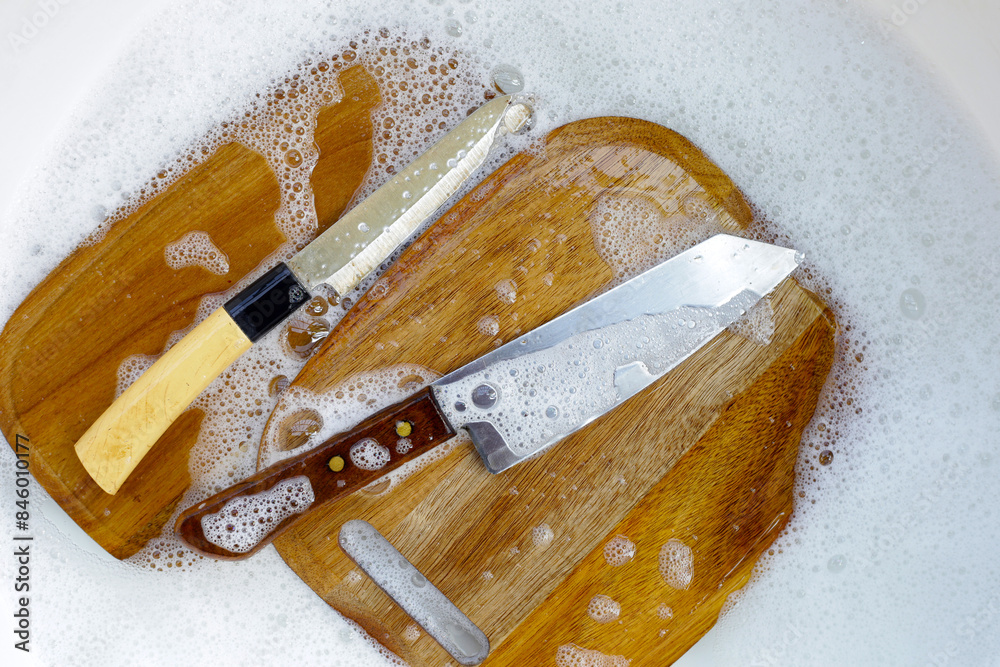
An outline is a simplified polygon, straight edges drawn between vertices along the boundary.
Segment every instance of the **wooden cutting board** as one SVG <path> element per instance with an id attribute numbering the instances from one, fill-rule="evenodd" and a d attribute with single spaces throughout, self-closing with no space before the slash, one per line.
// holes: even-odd
<path id="1" fill-rule="evenodd" d="M 559 647 L 571 644 L 633 659 L 633 664 L 664 664 L 686 650 L 714 622 L 726 594 L 744 583 L 755 561 L 788 519 L 796 448 L 831 360 L 833 322 L 820 301 L 789 282 L 773 298 L 775 333 L 766 347 L 728 333 L 647 393 L 541 457 L 500 476 L 488 476 L 467 444 L 385 492 L 385 486 L 362 491 L 337 508 L 327 508 L 276 543 L 281 554 L 315 591 L 413 664 L 445 664 L 449 660 L 425 634 L 410 642 L 409 621 L 353 569 L 336 546 L 336 532 L 345 519 L 368 518 L 485 630 L 494 645 L 491 664 L 553 664 Z M 750 209 L 728 178 L 687 141 L 664 128 L 631 119 L 594 119 L 565 126 L 496 172 L 429 231 L 357 306 L 294 383 L 316 392 L 331 390 L 354 374 L 408 363 L 442 374 L 604 289 L 626 269 L 667 255 L 670 243 L 708 222 L 732 232 L 751 225 Z M 191 409 L 167 432 L 115 497 L 103 494 L 74 457 L 73 443 L 113 400 L 120 361 L 134 354 L 158 355 L 172 332 L 188 327 L 204 294 L 223 292 L 284 241 L 272 218 L 279 201 L 277 182 L 263 158 L 236 143 L 227 145 L 61 263 L 23 302 L 0 334 L 0 425 L 9 442 L 30 442 L 32 474 L 81 527 L 114 556 L 124 559 L 162 531 L 189 483 L 186 461 L 202 418 Z M 320 232 L 338 219 L 371 165 L 372 110 L 380 103 L 380 90 L 363 66 L 341 69 L 342 100 L 321 112 L 315 133 L 321 156 L 312 176 Z M 164 261 L 163 248 L 192 231 L 206 231 L 231 260 L 230 272 L 220 277 L 196 267 L 173 270 Z M 672 538 L 691 548 L 695 572 L 688 588 L 678 591 L 666 585 L 657 568 L 660 548 Z M 620 622 L 598 624 L 585 613 L 588 601 L 599 593 L 621 602 Z M 604 562 L 603 546 L 620 533 L 636 544 L 635 558 L 616 569 Z M 552 532 L 552 541 L 536 546 L 530 534 L 544 523 Z M 612 224 L 634 221 L 612 233 L 601 222 L 607 214 Z M 673 619 L 660 619 L 660 604 L 673 608 Z"/>
<path id="2" fill-rule="evenodd" d="M 811 416 L 832 359 L 834 324 L 829 310 L 813 295 L 787 280 L 772 298 L 774 334 L 767 345 L 727 332 L 638 397 L 555 446 L 546 454 L 497 476 L 490 475 L 467 443 L 391 487 L 376 485 L 312 513 L 274 543 L 287 563 L 323 598 L 412 665 L 444 665 L 450 658 L 428 635 L 414 633 L 411 620 L 346 558 L 337 543 L 338 528 L 351 519 L 367 519 L 486 633 L 493 646 L 490 665 L 550 665 L 586 650 L 625 658 L 635 665 L 666 665 L 687 650 L 714 623 L 727 596 L 745 584 L 754 564 L 786 524 L 792 509 L 793 472 L 801 433 Z M 748 208 L 731 181 L 688 141 L 665 128 L 635 119 L 599 118 L 571 123 L 551 133 L 535 151 L 516 156 L 487 179 L 414 243 L 333 331 L 328 342 L 302 370 L 276 408 L 260 451 L 262 463 L 289 447 L 289 425 L 318 418 L 301 396 L 352 394 L 371 370 L 399 368 L 400 383 L 446 373 L 604 290 L 623 272 L 615 269 L 627 258 L 633 269 L 670 253 L 669 240 L 707 229 L 738 231 L 752 223 Z M 674 588 L 661 573 L 660 560 L 689 549 L 694 573 L 687 588 Z M 619 535 L 635 545 L 634 559 L 617 567 L 610 566 L 603 551 Z M 620 604 L 619 618 L 601 624 L 588 615 L 588 605 L 601 594 Z"/>
<path id="3" fill-rule="evenodd" d="M 278 182 L 264 158 L 237 143 L 229 143 L 133 213 L 113 224 L 99 242 L 79 247 L 42 281 L 16 310 L 0 335 L 0 427 L 12 447 L 18 437 L 29 442 L 31 473 L 73 520 L 116 558 L 127 558 L 160 533 L 190 483 L 187 454 L 196 440 L 203 412 L 190 409 L 166 432 L 115 496 L 108 495 L 93 482 L 78 460 L 72 446 L 115 397 L 119 364 L 132 354 L 160 355 L 170 334 L 192 325 L 199 302 L 207 294 L 223 292 L 274 252 L 285 239 L 273 220 L 279 201 Z M 322 152 L 313 173 L 315 203 L 320 232 L 336 221 L 363 180 L 371 164 L 372 112 L 381 102 L 377 84 L 362 66 L 341 70 L 342 101 L 324 109 L 317 119 L 316 142 Z M 194 265 L 174 270 L 164 260 L 164 248 L 193 231 L 205 232 L 230 259 L 230 271 L 221 276 Z"/>

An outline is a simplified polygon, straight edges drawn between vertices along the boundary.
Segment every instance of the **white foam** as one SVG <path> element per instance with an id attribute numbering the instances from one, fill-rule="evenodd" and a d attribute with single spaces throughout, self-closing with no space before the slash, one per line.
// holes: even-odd
<path id="1" fill-rule="evenodd" d="M 554 662 L 559 667 L 628 667 L 632 661 L 620 655 L 608 655 L 593 649 L 587 649 L 571 644 L 558 646 Z"/>
<path id="2" fill-rule="evenodd" d="M 308 510 L 316 499 L 308 476 L 299 476 L 281 481 L 269 489 L 255 494 L 236 497 L 229 501 L 216 513 L 204 515 L 201 520 L 203 532 L 208 541 L 233 553 L 245 553 L 256 547 L 259 542 L 266 537 L 285 519 Z"/>
<path id="3" fill-rule="evenodd" d="M 176 241 L 165 246 L 164 251 L 166 263 L 175 270 L 191 266 L 200 266 L 217 275 L 225 275 L 229 270 L 228 256 L 216 245 L 208 233 L 200 231 L 194 231 L 186 234 Z"/>
<path id="4" fill-rule="evenodd" d="M 367 438 L 351 446 L 349 455 L 353 464 L 359 468 L 369 471 L 376 471 L 386 466 L 391 458 L 391 454 L 388 449 L 371 438 Z"/>
<path id="5" fill-rule="evenodd" d="M 599 594 L 593 597 L 588 604 L 587 611 L 587 615 L 596 622 L 604 624 L 618 620 L 621 612 L 621 604 L 607 595 Z"/>
<path id="6" fill-rule="evenodd" d="M 636 550 L 636 545 L 624 535 L 618 535 L 610 540 L 605 544 L 603 552 L 606 563 L 613 567 L 619 567 L 629 562 L 634 558 Z"/>
<path id="7" fill-rule="evenodd" d="M 554 532 L 548 524 L 542 523 L 532 529 L 532 542 L 537 547 L 543 548 L 548 546 L 551 544 L 554 537 Z"/>
<path id="8" fill-rule="evenodd" d="M 995 609 L 1000 578 L 994 565 L 999 494 L 992 443 L 999 427 L 996 226 L 1000 204 L 996 160 L 978 151 L 979 138 L 921 70 L 846 3 L 637 2 L 624 4 L 516 3 L 501 12 L 486 3 L 360 2 L 234 3 L 172 3 L 135 40 L 63 127 L 42 168 L 32 172 L 3 224 L 5 243 L 0 252 L 0 312 L 5 316 L 77 243 L 141 189 L 168 182 L 201 157 L 190 150 L 260 99 L 254 97 L 324 50 L 342 52 L 364 27 L 408 25 L 412 33 L 471 53 L 467 83 L 480 76 L 482 94 L 497 66 L 511 65 L 537 95 L 535 126 L 523 146 L 540 151 L 539 135 L 563 123 L 591 115 L 626 114 L 659 122 L 687 136 L 727 172 L 771 225 L 761 236 L 783 240 L 808 254 L 802 277 L 830 303 L 843 326 L 835 373 L 801 449 L 795 516 L 734 607 L 706 642 L 714 665 L 780 661 L 800 665 L 834 654 L 845 664 L 988 664 L 1000 651 L 1000 637 L 980 621 Z M 110 652 L 127 664 L 275 661 L 352 665 L 380 663 L 376 653 L 353 634 L 269 549 L 242 564 L 204 562 L 167 541 L 154 541 L 134 570 L 98 553 L 36 486 L 36 568 L 39 596 L 35 623 L 40 653 L 51 664 L 102 662 Z M 264 418 L 276 401 L 265 389 L 276 376 L 293 377 L 303 362 L 279 351 L 277 331 L 269 349 L 211 388 L 245 382 L 203 426 L 204 440 L 191 455 L 196 484 L 187 503 L 252 472 Z M 290 238 L 303 238 L 311 209 L 299 193 L 294 201 L 283 194 L 281 220 Z M 60 28 L 55 20 L 29 47 L 42 55 Z M 278 144 L 267 158 L 284 175 L 292 170 Z M 418 152 L 429 140 L 420 133 L 401 148 Z M 26 99 L 53 84 L 43 78 L 29 84 Z M 307 173 L 311 146 L 302 145 L 299 172 Z M 9 480 L 13 457 L 6 454 L 0 476 Z M 86 49 L 50 69 L 90 57 Z M 818 453 L 829 450 L 834 461 L 820 467 Z M 9 581 L 11 559 L 2 559 L 3 579 Z M 100 613 L 79 614 L 83 602 Z"/>
<path id="9" fill-rule="evenodd" d="M 694 576 L 694 562 L 692 549 L 681 541 L 676 539 L 669 539 L 661 548 L 659 554 L 659 571 L 662 578 L 665 583 L 675 589 L 682 590 L 689 587 Z"/>

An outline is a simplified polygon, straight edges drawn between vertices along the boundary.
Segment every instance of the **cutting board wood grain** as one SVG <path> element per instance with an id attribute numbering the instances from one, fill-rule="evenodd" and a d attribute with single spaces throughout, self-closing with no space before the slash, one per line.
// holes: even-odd
<path id="1" fill-rule="evenodd" d="M 189 409 L 174 423 L 114 497 L 103 492 L 89 477 L 73 451 L 74 443 L 115 398 L 119 366 L 129 355 L 161 355 L 170 334 L 192 325 L 203 296 L 228 290 L 235 281 L 254 270 L 286 240 L 273 219 L 280 202 L 277 180 L 264 158 L 239 144 L 227 144 L 131 214 L 110 225 L 100 240 L 78 248 L 46 277 L 14 312 L 0 338 L 0 426 L 12 446 L 19 434 L 30 442 L 32 475 L 73 519 L 108 552 L 121 559 L 130 556 L 160 533 L 189 484 L 188 453 L 197 438 L 202 412 Z M 377 84 L 362 66 L 355 66 L 340 72 L 341 101 L 322 110 L 317 119 L 316 142 L 322 152 L 316 166 L 314 196 L 320 232 L 336 221 L 365 177 L 371 163 L 372 111 L 381 103 Z M 196 265 L 174 270 L 164 260 L 164 248 L 193 231 L 205 232 L 230 259 L 229 272 L 220 276 Z"/>
<path id="2" fill-rule="evenodd" d="M 792 511 L 793 471 L 802 430 L 810 418 L 832 360 L 834 324 L 830 313 L 814 295 L 787 280 L 769 300 L 774 330 L 768 345 L 728 331 L 642 394 L 539 456 L 498 475 L 490 475 L 467 442 L 393 485 L 380 484 L 313 512 L 274 542 L 281 556 L 317 593 L 411 665 L 444 665 L 451 659 L 427 634 L 414 634 L 411 620 L 342 553 L 336 539 L 340 525 L 351 519 L 367 519 L 485 632 L 493 645 L 489 665 L 556 664 L 557 654 L 593 650 L 647 665 L 666 665 L 685 651 L 715 622 L 728 594 L 744 585 L 754 564 L 783 528 Z M 687 140 L 664 128 L 634 119 L 600 118 L 571 123 L 549 134 L 544 143 L 504 164 L 416 241 L 345 317 L 289 387 L 289 401 L 279 401 L 259 454 L 262 466 L 288 446 L 281 425 L 305 418 L 301 396 L 347 392 L 373 370 L 400 368 L 401 383 L 412 379 L 414 367 L 424 382 L 456 368 L 604 290 L 626 274 L 669 255 L 702 233 L 744 230 L 752 221 L 747 205 L 730 180 Z M 694 571 L 687 588 L 673 588 L 660 571 L 661 549 L 687 551 Z M 619 534 L 635 545 L 634 559 L 616 568 L 607 563 L 603 548 Z M 596 595 L 608 596 L 621 606 L 618 618 L 599 624 L 587 612 Z"/>

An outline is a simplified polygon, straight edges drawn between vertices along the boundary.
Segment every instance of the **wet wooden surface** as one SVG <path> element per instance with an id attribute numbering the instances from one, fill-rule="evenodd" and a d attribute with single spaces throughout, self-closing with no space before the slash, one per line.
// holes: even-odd
<path id="1" fill-rule="evenodd" d="M 795 452 L 832 358 L 834 323 L 821 301 L 789 281 L 772 299 L 775 333 L 767 346 L 728 332 L 637 398 L 541 456 L 498 476 L 489 475 L 469 444 L 458 444 L 449 455 L 395 485 L 369 488 L 322 509 L 274 543 L 285 560 L 318 594 L 412 664 L 441 665 L 450 660 L 424 632 L 414 641 L 409 621 L 340 551 L 335 535 L 344 521 L 361 517 L 372 523 L 488 633 L 494 650 L 487 664 L 554 664 L 558 651 L 593 650 L 624 656 L 635 665 L 669 663 L 713 625 L 727 594 L 738 588 L 790 516 Z M 349 313 L 293 383 L 318 393 L 333 391 L 356 374 L 407 364 L 425 369 L 427 378 L 447 372 L 602 291 L 620 277 L 664 258 L 709 230 L 737 232 L 752 225 L 750 209 L 730 180 L 689 142 L 666 129 L 640 120 L 603 118 L 573 122 L 501 167 L 429 230 Z M 126 218 L 112 225 L 100 240 L 73 253 L 26 298 L 0 335 L 0 426 L 12 446 L 19 437 L 30 442 L 32 474 L 81 527 L 117 558 L 127 557 L 161 532 L 188 485 L 188 453 L 197 436 L 202 415 L 196 408 L 183 413 L 115 497 L 100 491 L 77 461 L 72 444 L 114 399 L 119 364 L 131 354 L 160 355 L 171 333 L 190 326 L 203 295 L 226 291 L 237 278 L 251 272 L 285 240 L 273 219 L 279 200 L 277 181 L 263 158 L 238 144 L 228 144 Z M 319 114 L 316 137 L 321 154 L 312 179 L 320 231 L 334 222 L 362 182 L 371 162 L 372 112 L 381 98 L 376 82 L 360 65 L 340 72 L 343 99 Z M 192 231 L 206 231 L 231 261 L 229 273 L 219 276 L 198 266 L 172 270 L 164 261 L 163 248 Z M 672 539 L 690 548 L 693 570 L 688 588 L 672 588 L 659 572 L 660 550 Z M 618 568 L 605 562 L 603 547 L 620 534 L 635 544 L 635 557 Z M 620 603 L 619 619 L 603 625 L 589 617 L 586 608 L 596 594 Z M 263 442 L 262 458 L 281 443 Z M 661 604 L 672 608 L 672 618 L 661 618 Z"/>
<path id="2" fill-rule="evenodd" d="M 775 332 L 767 346 L 727 332 L 643 394 L 532 460 L 497 476 L 489 475 L 470 444 L 458 445 L 448 457 L 423 468 L 388 490 L 384 484 L 315 511 L 274 542 L 284 559 L 317 593 L 412 665 L 443 665 L 450 657 L 424 632 L 413 642 L 412 621 L 348 561 L 335 537 L 343 522 L 361 518 L 371 523 L 486 632 L 494 648 L 487 665 L 555 664 L 557 651 L 596 650 L 651 665 L 665 664 L 679 656 L 715 622 L 727 594 L 744 584 L 754 563 L 789 519 L 797 445 L 832 359 L 834 326 L 829 311 L 811 294 L 787 280 L 772 298 Z M 614 279 L 625 251 L 640 264 L 669 251 L 669 240 L 711 229 L 737 231 L 751 223 L 748 209 L 732 183 L 685 139 L 661 127 L 632 119 L 592 119 L 567 125 L 548 136 L 543 152 L 515 157 L 465 198 L 411 247 L 344 319 L 291 385 L 319 394 L 337 391 L 371 369 L 425 367 L 424 380 L 450 371 L 605 289 Z M 686 590 L 669 586 L 658 569 L 659 550 L 673 538 L 691 549 L 693 576 Z M 636 545 L 635 558 L 625 566 L 611 567 L 603 556 L 605 544 L 621 533 Z M 593 596 L 606 595 L 621 605 L 619 619 L 602 625 L 587 614 Z M 601 234 L 619 218 L 629 228 L 613 230 L 629 249 Z M 276 439 L 262 443 L 262 461 L 283 444 Z M 279 403 L 271 420 L 297 419 Z M 659 618 L 660 604 L 672 608 L 672 619 Z"/>
<path id="3" fill-rule="evenodd" d="M 162 193 L 111 226 L 100 241 L 80 247 L 32 291 L 7 322 L 0 339 L 0 427 L 11 444 L 19 434 L 31 442 L 31 473 L 73 520 L 112 555 L 125 559 L 161 533 L 189 484 L 188 454 L 197 437 L 202 415 L 199 409 L 188 410 L 168 429 L 114 497 L 106 493 L 89 477 L 73 450 L 74 443 L 114 400 L 119 366 L 129 355 L 161 355 L 170 334 L 193 324 L 200 301 L 207 294 L 224 292 L 237 280 L 253 270 L 286 240 L 273 219 L 279 204 L 278 183 L 266 160 L 238 143 L 224 145 Z M 320 232 L 336 221 L 363 180 L 371 161 L 371 112 L 380 102 L 378 86 L 361 66 L 341 72 L 342 101 L 320 112 L 315 137 L 322 154 L 316 168 L 316 207 Z M 195 265 L 174 270 L 164 261 L 164 248 L 193 231 L 205 232 L 230 259 L 229 271 L 222 276 Z"/>

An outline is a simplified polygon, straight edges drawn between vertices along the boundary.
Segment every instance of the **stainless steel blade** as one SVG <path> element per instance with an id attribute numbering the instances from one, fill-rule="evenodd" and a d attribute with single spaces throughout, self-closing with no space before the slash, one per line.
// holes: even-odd
<path id="1" fill-rule="evenodd" d="M 325 282 L 341 295 L 353 289 L 365 276 L 382 262 L 419 226 L 453 195 L 484 162 L 496 140 L 505 133 L 518 131 L 530 116 L 530 107 L 507 96 L 499 96 L 478 109 L 406 168 L 351 210 L 286 263 L 300 281 L 311 288 Z"/>
<path id="2" fill-rule="evenodd" d="M 490 472 L 496 473 L 534 455 L 606 413 L 668 372 L 730 325 L 789 275 L 800 262 L 800 255 L 793 250 L 726 235 L 717 235 L 591 300 L 431 384 L 440 409 L 455 429 L 466 428 Z"/>
<path id="3" fill-rule="evenodd" d="M 384 592 L 430 635 L 461 665 L 478 665 L 487 658 L 490 648 L 488 637 L 467 616 L 388 541 L 374 526 L 363 520 L 351 520 L 342 525 L 338 538 L 341 548 L 374 582 Z"/>

